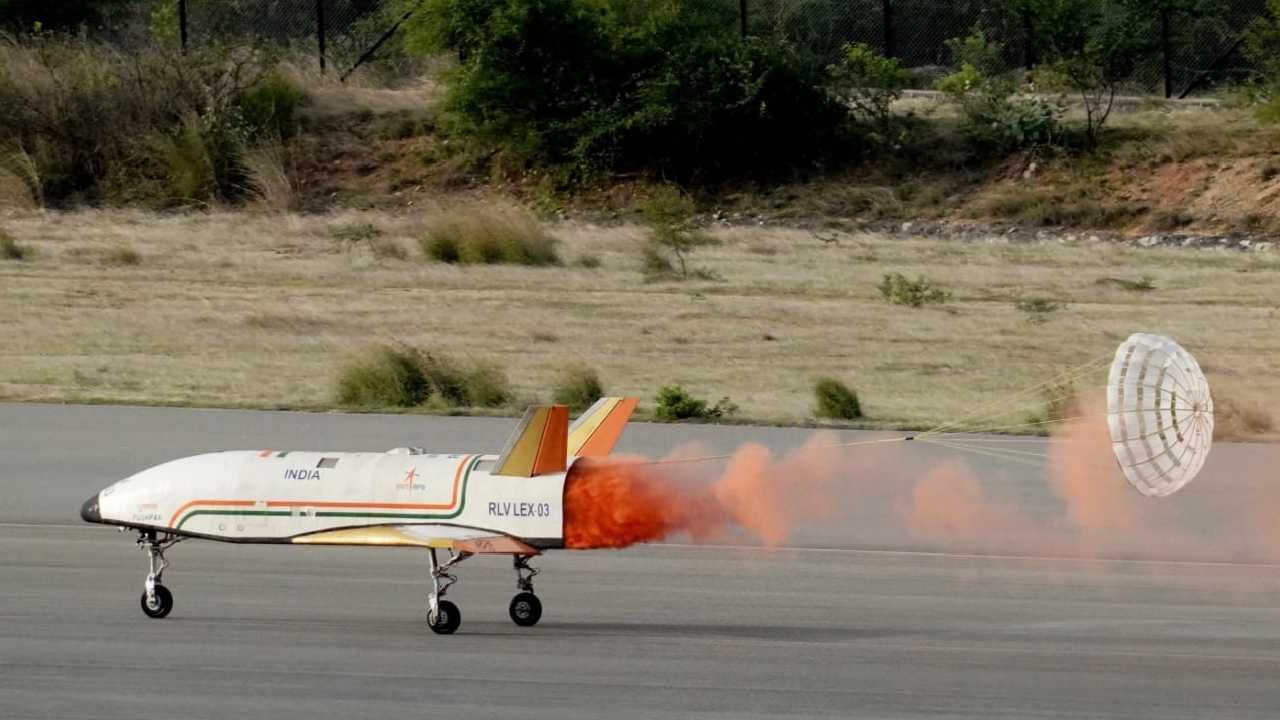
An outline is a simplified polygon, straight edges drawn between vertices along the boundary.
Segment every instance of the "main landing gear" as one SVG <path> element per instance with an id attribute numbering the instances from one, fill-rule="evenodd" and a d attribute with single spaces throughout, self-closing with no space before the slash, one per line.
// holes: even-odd
<path id="1" fill-rule="evenodd" d="M 457 581 L 457 577 L 448 572 L 451 568 L 472 556 L 472 553 L 464 552 L 452 554 L 448 560 L 441 563 L 434 548 L 429 550 L 432 589 L 428 596 L 428 626 L 437 634 L 453 634 L 461 624 L 461 614 L 456 604 L 443 598 L 449 588 Z M 513 564 L 517 577 L 517 586 L 520 592 L 513 597 L 509 607 L 509 614 L 513 622 L 522 627 L 531 627 L 540 620 L 543 606 L 533 591 L 532 579 L 540 572 L 528 564 L 530 556 L 514 555 Z"/>
<path id="2" fill-rule="evenodd" d="M 155 619 L 165 618 L 171 612 L 174 603 L 172 594 L 161 582 L 163 572 L 169 565 L 163 554 L 166 550 L 184 538 L 165 535 L 160 537 L 154 530 L 140 531 L 137 545 L 147 553 L 149 562 L 149 571 L 140 600 L 141 610 L 149 617 Z"/>
<path id="3" fill-rule="evenodd" d="M 513 560 L 513 565 L 517 575 L 517 586 L 520 592 L 514 596 L 509 606 L 509 614 L 514 623 L 522 627 L 531 627 L 538 622 L 542 614 L 542 608 L 540 600 L 535 596 L 532 579 L 540 572 L 536 569 L 528 565 L 528 556 L 514 555 Z"/>

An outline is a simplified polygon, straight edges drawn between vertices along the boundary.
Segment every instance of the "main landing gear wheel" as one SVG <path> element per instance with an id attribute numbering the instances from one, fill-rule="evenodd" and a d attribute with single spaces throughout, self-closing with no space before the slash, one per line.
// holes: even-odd
<path id="1" fill-rule="evenodd" d="M 140 599 L 141 610 L 150 618 L 158 619 L 166 617 L 171 611 L 173 607 L 173 597 L 169 590 L 163 585 L 156 585 L 152 593 L 143 592 Z"/>
<path id="2" fill-rule="evenodd" d="M 428 624 L 435 633 L 443 635 L 453 634 L 461 624 L 461 612 L 455 604 L 447 600 L 439 600 L 434 618 L 429 617 Z"/>
<path id="3" fill-rule="evenodd" d="M 529 592 L 521 592 L 513 597 L 509 607 L 509 614 L 514 623 L 522 627 L 532 627 L 540 620 L 542 613 L 542 605 L 537 596 Z"/>

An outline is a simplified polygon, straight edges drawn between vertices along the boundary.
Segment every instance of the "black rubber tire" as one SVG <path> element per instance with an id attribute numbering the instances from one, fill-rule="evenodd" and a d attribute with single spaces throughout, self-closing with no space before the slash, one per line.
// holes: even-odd
<path id="1" fill-rule="evenodd" d="M 522 627 L 531 627 L 537 624 L 542 615 L 542 606 L 540 601 L 533 593 L 521 592 L 514 596 L 509 607 L 509 614 L 514 623 Z"/>
<path id="2" fill-rule="evenodd" d="M 438 604 L 437 617 L 435 623 L 429 622 L 429 626 L 435 633 L 443 635 L 453 634 L 461 624 L 461 614 L 459 608 L 452 602 L 442 599 Z"/>
<path id="3" fill-rule="evenodd" d="M 141 595 L 140 602 L 142 611 L 149 617 L 155 619 L 160 619 L 166 617 L 171 612 L 174 603 L 172 595 L 168 589 L 162 585 L 156 585 L 154 591 L 156 606 L 149 605 L 146 591 Z"/>

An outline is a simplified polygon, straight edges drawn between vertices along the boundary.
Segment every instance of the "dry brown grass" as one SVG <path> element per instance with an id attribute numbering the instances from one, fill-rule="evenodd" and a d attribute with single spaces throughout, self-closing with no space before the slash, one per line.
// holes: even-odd
<path id="1" fill-rule="evenodd" d="M 1257 400 L 1244 402 L 1237 400 L 1235 395 L 1218 392 L 1215 398 L 1215 439 L 1224 440 L 1245 440 L 1270 435 L 1275 431 L 1275 422 L 1271 411 L 1263 401 Z"/>
<path id="2" fill-rule="evenodd" d="M 264 142 L 246 150 L 241 159 L 247 173 L 250 190 L 259 205 L 265 209 L 280 212 L 298 209 L 299 200 L 296 185 L 286 149 L 279 140 Z"/>
<path id="3" fill-rule="evenodd" d="M 334 229 L 369 223 L 385 240 L 410 245 L 423 231 L 421 215 L 350 212 L 328 215 L 89 212 L 14 215 L 5 225 L 20 243 L 34 248 L 35 262 L 0 265 L 0 396 L 21 400 L 174 402 L 219 405 L 325 407 L 331 402 L 341 362 L 374 346 L 401 342 L 475 360 L 492 360 L 508 370 L 516 396 L 547 399 L 565 366 L 583 362 L 609 380 L 609 391 L 651 398 L 661 385 L 679 384 L 700 397 L 728 396 L 741 406 L 741 417 L 791 422 L 811 417 L 814 380 L 835 375 L 857 388 L 868 420 L 925 424 L 957 418 L 1081 363 L 1111 354 L 1119 341 L 1137 329 L 1173 335 L 1197 354 L 1226 398 L 1237 387 L 1264 411 L 1280 400 L 1279 354 L 1280 254 L 1138 249 L 1107 244 L 1018 244 L 900 239 L 862 233 L 827 244 L 806 231 L 759 228 L 717 230 L 723 243 L 700 251 L 699 261 L 723 280 L 646 283 L 636 270 L 636 250 L 648 236 L 643 228 L 563 224 L 553 228 L 566 257 L 598 256 L 601 267 L 450 266 L 428 262 L 381 262 L 334 235 Z M 887 271 L 929 277 L 955 293 L 950 304 L 919 309 L 887 305 L 876 288 Z M 1066 303 L 1047 323 L 1028 323 L 1014 300 L 1034 295 Z M 75 254 L 124 246 L 134 248 L 145 260 L 134 267 L 85 262 Z M 1151 276 L 1155 290 L 1139 293 L 1097 283 L 1098 278 Z"/>

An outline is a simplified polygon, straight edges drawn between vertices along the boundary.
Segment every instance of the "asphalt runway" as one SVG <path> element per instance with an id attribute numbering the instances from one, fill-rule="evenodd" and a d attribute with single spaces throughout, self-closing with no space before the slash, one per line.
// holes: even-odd
<path id="1" fill-rule="evenodd" d="M 508 564 L 492 557 L 467 561 L 450 596 L 463 610 L 463 626 L 454 637 L 435 636 L 424 626 L 425 561 L 418 551 L 233 545 L 190 541 L 173 548 L 165 578 L 177 601 L 171 617 L 148 621 L 137 607 L 146 563 L 129 536 L 77 522 L 78 505 L 94 491 L 136 470 L 173 457 L 218 448 L 379 449 L 408 444 L 443 450 L 497 448 L 513 422 L 501 420 L 0 404 L 0 718 L 162 717 L 220 718 L 493 717 L 550 718 L 712 717 L 1007 718 L 1280 718 L 1280 573 L 1262 536 L 1222 497 L 1247 497 L 1265 520 L 1278 453 L 1270 446 L 1221 445 L 1201 478 L 1162 510 L 1156 525 L 1106 535 L 1109 545 L 1078 557 L 1046 556 L 1017 536 L 928 535 L 874 503 L 844 524 L 798 528 L 784 549 L 656 544 L 619 551 L 553 552 L 538 560 L 537 588 L 547 612 L 535 629 L 516 628 L 505 615 L 515 582 Z M 716 452 L 753 440 L 780 451 L 803 443 L 807 430 L 636 425 L 624 438 L 624 450 L 659 455 L 691 439 Z M 1062 502 L 1037 473 L 969 460 L 983 491 L 1030 517 L 1054 517 Z M 949 458 L 945 449 L 921 447 L 878 467 L 884 483 L 904 482 Z M 1163 534 L 1175 521 L 1192 527 L 1194 544 Z"/>

